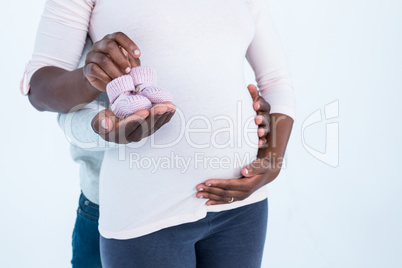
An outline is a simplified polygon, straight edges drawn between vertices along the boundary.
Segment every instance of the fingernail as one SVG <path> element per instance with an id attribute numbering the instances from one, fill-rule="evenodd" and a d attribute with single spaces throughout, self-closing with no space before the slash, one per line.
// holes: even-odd
<path id="1" fill-rule="evenodd" d="M 140 50 L 137 49 L 134 51 L 134 55 L 138 56 L 140 54 Z"/>
<path id="2" fill-rule="evenodd" d="M 213 185 L 211 184 L 206 185 L 209 187 Z"/>
<path id="3" fill-rule="evenodd" d="M 245 170 L 245 174 L 248 175 L 249 172 L 247 168 L 243 169 Z"/>
<path id="4" fill-rule="evenodd" d="M 203 191 L 205 189 L 201 188 L 200 187 L 199 191 Z"/>
<path id="5" fill-rule="evenodd" d="M 255 120 L 255 124 L 259 126 L 262 122 L 260 121 L 262 121 L 259 116 L 256 116 Z"/>
<path id="6" fill-rule="evenodd" d="M 197 198 L 201 198 L 199 199 L 204 198 L 204 196 L 200 196 Z"/>
<path id="7" fill-rule="evenodd" d="M 257 104 L 257 109 L 260 109 L 260 103 Z"/>
<path id="8" fill-rule="evenodd" d="M 127 67 L 125 70 L 126 73 L 130 73 L 131 69 L 130 67 Z"/>
<path id="9" fill-rule="evenodd" d="M 106 119 L 102 119 L 100 123 L 102 128 L 106 129 L 107 131 L 108 127 L 108 126 L 106 122 Z"/>

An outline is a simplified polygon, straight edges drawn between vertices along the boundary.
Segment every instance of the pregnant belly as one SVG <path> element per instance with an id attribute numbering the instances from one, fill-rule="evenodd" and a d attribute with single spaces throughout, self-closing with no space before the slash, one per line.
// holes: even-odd
<path id="1" fill-rule="evenodd" d="M 225 100 L 225 105 L 219 105 L 219 100 L 213 105 L 198 105 L 198 109 L 191 105 L 185 107 L 179 104 L 175 115 L 169 123 L 164 126 L 153 135 L 137 143 L 133 143 L 115 150 L 108 151 L 102 166 L 115 170 L 115 174 L 120 178 L 135 178 L 140 174 L 146 180 L 151 180 L 161 177 L 173 184 L 180 180 L 187 180 L 196 183 L 211 177 L 231 178 L 240 176 L 240 168 L 251 162 L 257 154 L 258 144 L 257 127 L 254 122 L 255 112 L 252 108 L 252 100 L 241 101 L 233 97 Z M 209 104 L 215 102 L 211 100 Z"/>
<path id="2" fill-rule="evenodd" d="M 109 218 L 118 218 L 120 222 L 130 222 L 132 213 L 120 212 L 116 210 L 122 204 L 126 204 L 125 208 L 136 214 L 146 215 L 150 214 L 149 207 L 160 209 L 160 213 L 153 212 L 154 217 L 161 218 L 165 212 L 173 215 L 184 203 L 190 212 L 192 207 L 201 206 L 205 201 L 196 199 L 196 185 L 208 179 L 215 178 L 226 179 L 239 178 L 241 168 L 255 159 L 258 149 L 257 127 L 254 122 L 255 112 L 252 107 L 252 102 L 246 88 L 239 88 L 240 96 L 228 96 L 223 101 L 214 99 L 200 104 L 197 100 L 185 101 L 179 99 L 177 104 L 178 109 L 172 120 L 153 135 L 137 143 L 133 143 L 115 150 L 106 151 L 102 167 L 100 180 L 100 201 L 102 205 L 103 215 L 107 214 Z M 142 220 L 152 221 L 152 216 Z M 139 224 L 140 219 L 136 219 L 136 224 Z M 138 205 L 144 203 L 148 204 L 146 206 Z"/>

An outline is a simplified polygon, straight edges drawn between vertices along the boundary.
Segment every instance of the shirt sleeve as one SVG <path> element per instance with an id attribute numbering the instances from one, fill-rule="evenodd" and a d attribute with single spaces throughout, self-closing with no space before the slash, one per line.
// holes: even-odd
<path id="1" fill-rule="evenodd" d="M 24 95 L 28 94 L 30 86 L 30 81 L 33 74 L 39 69 L 46 66 L 55 66 L 70 71 L 76 69 L 78 63 L 82 53 L 89 27 L 91 14 L 94 7 L 94 0 L 46 0 L 45 7 L 37 31 L 34 50 L 31 60 L 27 64 L 21 84 L 21 91 Z"/>
<path id="2" fill-rule="evenodd" d="M 108 149 L 117 148 L 124 145 L 106 141 L 93 130 L 91 124 L 94 117 L 101 111 L 109 106 L 109 101 L 106 93 L 102 93 L 97 99 L 87 105 L 82 109 L 74 112 L 66 113 L 58 113 L 57 120 L 59 125 L 67 139 L 72 145 L 89 151 L 104 151 Z M 88 36 L 79 62 L 78 67 L 84 66 L 86 55 L 91 49 L 93 44 L 91 39 Z"/>
<path id="3" fill-rule="evenodd" d="M 293 87 L 290 78 L 280 40 L 271 18 L 267 3 L 267 0 L 247 0 L 255 21 L 255 34 L 253 39 L 249 46 L 246 54 L 246 58 L 255 73 L 255 77 L 261 96 L 271 105 L 271 109 L 270 113 L 279 113 L 287 115 L 295 120 L 295 114 L 296 106 Z"/>
<path id="4" fill-rule="evenodd" d="M 65 113 L 59 113 L 57 118 L 59 126 L 63 131 L 68 141 L 75 146 L 90 151 L 105 151 L 109 149 L 114 149 L 125 145 L 106 141 L 93 130 L 91 124 L 92 120 L 97 114 L 108 106 L 107 94 L 102 93 L 98 98 L 86 106 L 82 109 L 75 112 Z"/>

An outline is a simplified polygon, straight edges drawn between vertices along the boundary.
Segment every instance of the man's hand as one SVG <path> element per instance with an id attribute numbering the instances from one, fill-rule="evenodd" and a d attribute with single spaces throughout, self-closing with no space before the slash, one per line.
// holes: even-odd
<path id="1" fill-rule="evenodd" d="M 137 45 L 123 33 L 117 32 L 106 36 L 102 39 L 95 43 L 91 50 L 87 55 L 84 67 L 72 71 L 68 71 L 54 66 L 45 66 L 36 71 L 32 77 L 30 83 L 30 88 L 29 99 L 32 105 L 39 111 L 49 111 L 67 113 L 80 108 L 96 99 L 106 88 L 107 83 L 115 78 L 128 73 L 131 69 L 140 65 L 140 51 Z"/>
<path id="2" fill-rule="evenodd" d="M 94 44 L 90 52 L 88 52 L 83 70 L 84 75 L 91 85 L 101 91 L 105 91 L 107 83 L 108 83 L 114 79 L 130 72 L 131 68 L 140 66 L 140 62 L 139 58 L 141 53 L 138 47 L 128 36 L 121 32 L 117 32 L 115 33 L 106 35 L 105 37 Z"/>
<path id="3" fill-rule="evenodd" d="M 141 110 L 123 119 L 116 117 L 112 111 L 108 109 L 106 109 L 97 114 L 92 121 L 92 127 L 96 133 L 98 133 L 101 137 L 107 141 L 122 144 L 127 144 L 133 142 L 138 142 L 145 137 L 150 136 L 165 124 L 168 123 L 175 113 L 176 107 L 173 103 L 169 102 L 154 105 L 150 110 Z"/>

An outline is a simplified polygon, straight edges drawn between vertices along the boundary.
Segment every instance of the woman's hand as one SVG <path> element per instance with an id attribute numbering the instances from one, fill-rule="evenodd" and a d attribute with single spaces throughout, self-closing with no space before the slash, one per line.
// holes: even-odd
<path id="1" fill-rule="evenodd" d="M 258 131 L 259 142 L 258 144 L 259 148 L 265 148 L 267 145 L 267 138 L 266 138 L 269 132 L 270 128 L 269 129 L 270 121 L 270 107 L 269 103 L 265 101 L 265 99 L 261 97 L 258 93 L 257 87 L 251 84 L 249 86 L 248 84 L 248 89 L 253 101 L 253 107 L 257 114 L 255 118 L 255 123 L 259 126 Z"/>
<path id="2" fill-rule="evenodd" d="M 210 199 L 205 203 L 209 205 L 226 204 L 235 201 L 243 200 L 260 188 L 273 180 L 277 177 L 280 171 L 280 165 L 277 163 L 271 163 L 270 159 L 266 158 L 261 158 L 246 166 L 241 171 L 243 177 L 239 179 L 212 179 L 208 180 L 204 183 L 197 185 L 197 192 L 196 197 L 201 198 Z"/>
<path id="3" fill-rule="evenodd" d="M 121 120 L 122 119 L 117 118 L 111 110 L 106 109 L 97 114 L 92 121 L 92 129 L 107 141 L 121 144 L 125 144 L 133 142 L 138 142 L 145 137 L 150 136 L 165 124 L 168 123 L 175 113 L 176 107 L 173 103 L 169 102 L 164 103 L 153 106 L 150 110 L 141 110 Z"/>
<path id="4" fill-rule="evenodd" d="M 106 85 L 112 80 L 130 72 L 131 68 L 140 66 L 140 62 L 139 58 L 141 53 L 138 47 L 131 39 L 121 32 L 117 32 L 112 34 L 107 35 L 102 39 L 95 43 L 92 48 L 88 53 L 86 58 L 85 65 L 83 68 L 84 75 L 91 85 L 101 91 L 106 91 Z"/>
<path id="5" fill-rule="evenodd" d="M 258 159 L 241 170 L 242 178 L 228 179 L 211 179 L 196 186 L 197 192 L 196 197 L 208 199 L 206 205 L 226 204 L 235 201 L 243 200 L 248 197 L 258 189 L 274 180 L 279 175 L 284 159 L 284 154 L 290 135 L 293 123 L 293 119 L 283 114 L 270 114 L 270 106 L 258 93 L 257 88 L 249 84 L 248 89 L 253 100 L 253 106 L 257 113 L 255 121 L 258 126 L 259 146 Z"/>

